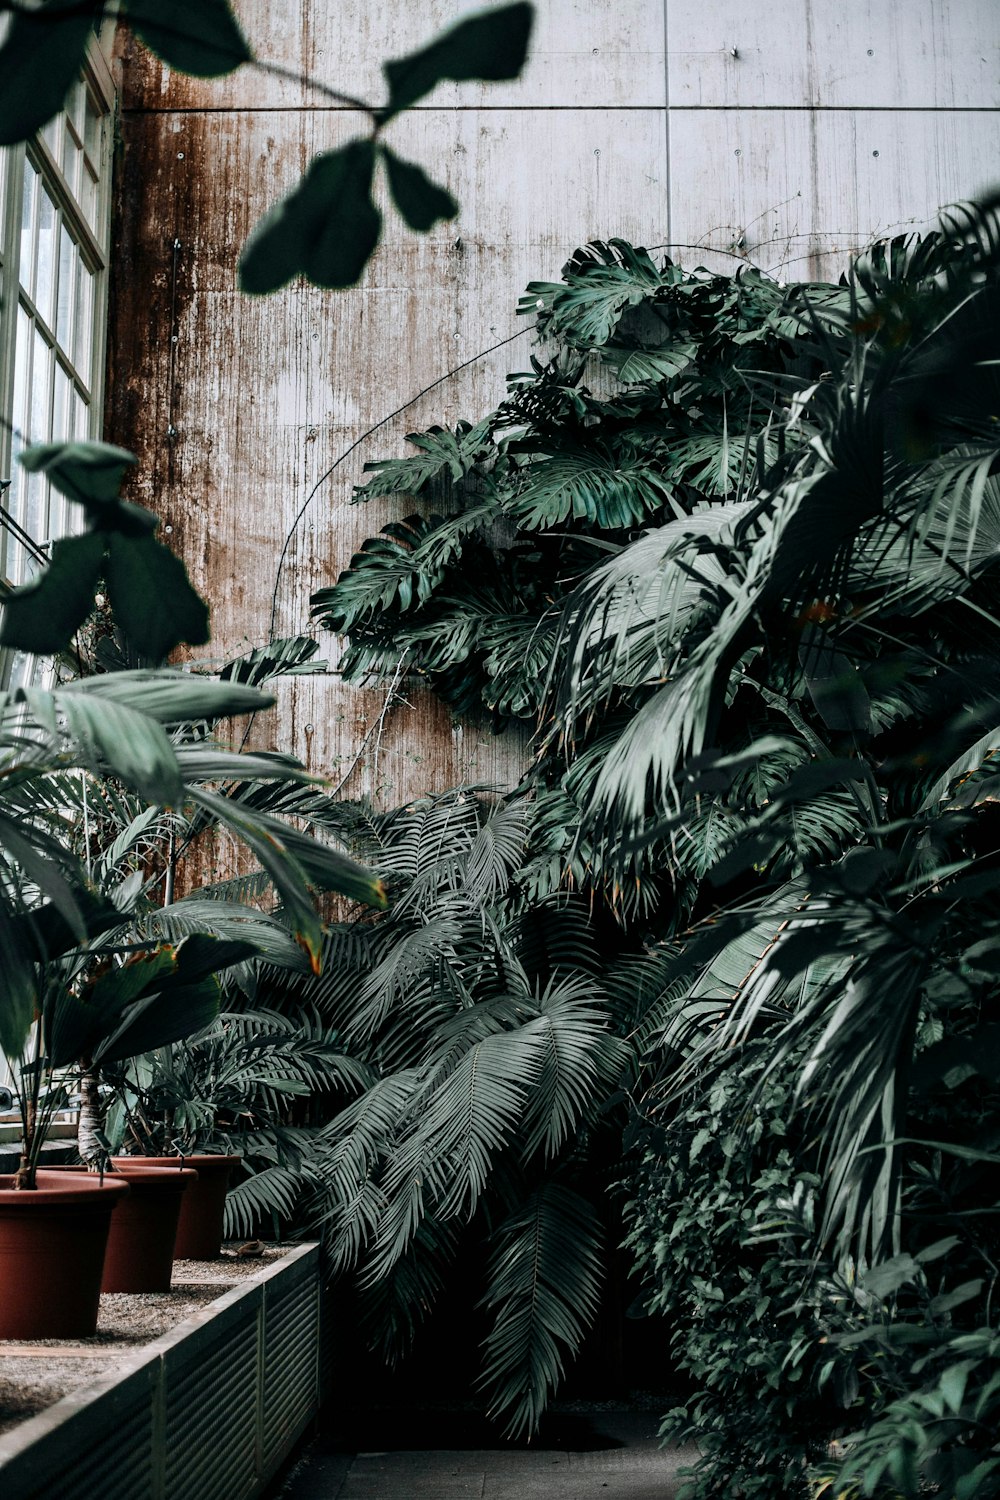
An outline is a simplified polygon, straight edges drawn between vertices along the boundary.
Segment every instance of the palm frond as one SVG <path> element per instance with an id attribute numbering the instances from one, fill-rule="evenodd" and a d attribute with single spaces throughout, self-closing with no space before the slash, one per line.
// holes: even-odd
<path id="1" fill-rule="evenodd" d="M 229 1188 L 225 1203 L 224 1232 L 226 1238 L 245 1237 L 259 1233 L 262 1222 L 267 1224 L 274 1218 L 285 1225 L 293 1219 L 302 1191 L 302 1181 L 300 1173 L 282 1165 L 272 1165 L 245 1177 Z"/>
<path id="2" fill-rule="evenodd" d="M 585 447 L 564 446 L 527 466 L 512 498 L 506 502 L 505 509 L 518 525 L 530 531 L 563 524 L 570 520 L 589 522 L 603 530 L 623 530 L 649 520 L 671 504 L 674 487 L 659 471 L 639 456 L 612 452 L 596 441 Z"/>
<path id="3" fill-rule="evenodd" d="M 405 1255 L 369 1290 L 362 1303 L 362 1327 L 370 1347 L 376 1350 L 389 1368 L 393 1368 L 411 1349 L 418 1331 L 432 1313 L 435 1304 L 447 1287 L 447 1279 L 458 1253 L 459 1234 L 454 1223 L 443 1224 L 428 1216 L 422 1220 Z"/>
<path id="4" fill-rule="evenodd" d="M 541 1065 L 534 1069 L 519 1136 L 523 1158 L 527 1160 L 537 1152 L 550 1159 L 571 1139 L 586 1116 L 607 1094 L 625 1067 L 628 1049 L 609 1031 L 607 1008 L 592 978 L 558 975 L 549 982 L 537 1001 L 538 1016 L 521 1027 L 520 1038 L 538 1045 Z"/>
<path id="5" fill-rule="evenodd" d="M 519 315 L 536 316 L 541 332 L 575 347 L 588 348 L 606 345 L 625 310 L 643 301 L 664 284 L 664 279 L 644 250 L 638 250 L 621 240 L 613 239 L 608 242 L 594 241 L 580 249 L 563 269 L 564 283 L 529 283 L 517 307 Z"/>
<path id="6" fill-rule="evenodd" d="M 546 1182 L 494 1235 L 488 1271 L 489 1290 L 482 1303 L 495 1317 L 485 1343 L 485 1362 L 480 1384 L 488 1391 L 490 1416 L 505 1418 L 507 1436 L 531 1436 L 562 1376 L 566 1356 L 574 1356 L 597 1312 L 602 1281 L 603 1232 L 592 1206 L 577 1193 L 557 1182 Z"/>
<path id="7" fill-rule="evenodd" d="M 376 1080 L 360 1098 L 345 1108 L 322 1131 L 322 1147 L 314 1164 L 324 1187 L 317 1213 L 334 1271 L 350 1269 L 379 1228 L 386 1208 L 387 1195 L 379 1180 L 378 1167 L 383 1157 L 388 1153 L 401 1123 L 409 1111 L 419 1080 L 418 1071 L 410 1069 Z"/>
<path id="8" fill-rule="evenodd" d="M 385 1198 L 385 1209 L 366 1273 L 367 1280 L 376 1281 L 406 1250 L 427 1208 L 440 1220 L 471 1216 L 489 1182 L 494 1162 L 515 1136 L 529 1092 L 540 1071 L 539 1047 L 519 1030 L 492 1033 L 468 1048 L 445 1080 L 425 1082 L 412 1098 L 413 1118 L 388 1155 L 381 1183 Z"/>
<path id="9" fill-rule="evenodd" d="M 499 803 L 486 817 L 465 857 L 464 885 L 471 902 L 491 904 L 505 894 L 515 873 L 522 863 L 527 840 L 531 806 L 522 799 Z"/>

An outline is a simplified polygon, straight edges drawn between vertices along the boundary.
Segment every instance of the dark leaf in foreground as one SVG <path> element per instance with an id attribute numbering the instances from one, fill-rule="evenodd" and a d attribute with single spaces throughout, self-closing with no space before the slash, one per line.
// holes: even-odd
<path id="1" fill-rule="evenodd" d="M 525 61 L 534 17 L 533 6 L 520 2 L 469 17 L 443 33 L 423 49 L 404 58 L 386 63 L 384 69 L 390 89 L 390 98 L 382 118 L 387 120 L 409 107 L 436 87 L 442 80 L 465 81 L 477 79 L 495 81 L 517 78 Z"/>

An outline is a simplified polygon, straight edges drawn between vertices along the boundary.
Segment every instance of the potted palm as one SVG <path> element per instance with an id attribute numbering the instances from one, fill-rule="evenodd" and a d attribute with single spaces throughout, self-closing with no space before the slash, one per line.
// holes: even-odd
<path id="1" fill-rule="evenodd" d="M 311 783 L 303 768 L 286 757 L 235 754 L 205 741 L 203 721 L 270 705 L 270 697 L 238 681 L 218 682 L 170 669 L 138 669 L 0 695 L 0 1049 L 21 1061 L 19 1072 L 23 1141 L 19 1168 L 0 1182 L 0 1337 L 76 1336 L 94 1329 L 109 1213 L 128 1185 L 103 1173 L 48 1175 L 38 1164 L 47 1124 L 66 1087 L 60 1065 L 85 1055 L 94 1031 L 110 1032 L 106 1048 L 129 1046 L 182 996 L 203 1025 L 205 997 L 199 986 L 233 958 L 233 951 L 139 941 L 123 952 L 120 907 L 95 888 L 88 834 L 88 791 L 93 785 L 126 788 L 140 799 L 149 818 L 166 808 L 187 808 L 230 829 L 256 854 L 309 964 L 318 965 L 323 926 L 313 899 L 314 889 L 333 889 L 376 905 L 385 904 L 380 885 L 352 860 L 272 814 L 226 796 L 225 785 L 235 777 L 270 788 Z M 62 651 L 90 613 L 101 573 L 119 624 L 141 658 L 161 661 L 181 640 L 200 645 L 207 637 L 207 613 L 178 561 L 154 537 L 155 517 L 118 499 L 118 488 L 131 455 L 103 444 L 50 444 L 26 451 L 20 460 L 85 509 L 88 530 L 54 545 L 51 565 L 31 584 L 6 596 L 0 643 L 42 656 Z M 203 933 L 206 942 L 226 944 L 227 934 L 217 928 Z M 62 1238 L 73 1223 L 71 1250 Z"/>

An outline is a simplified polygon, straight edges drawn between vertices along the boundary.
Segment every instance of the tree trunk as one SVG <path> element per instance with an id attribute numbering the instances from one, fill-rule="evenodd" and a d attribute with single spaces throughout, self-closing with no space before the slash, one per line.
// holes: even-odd
<path id="1" fill-rule="evenodd" d="M 104 1120 L 99 1088 L 99 1075 L 94 1069 L 86 1068 L 81 1077 L 81 1102 L 78 1132 L 78 1149 L 83 1160 L 89 1164 L 97 1163 L 106 1152 L 102 1141 Z"/>

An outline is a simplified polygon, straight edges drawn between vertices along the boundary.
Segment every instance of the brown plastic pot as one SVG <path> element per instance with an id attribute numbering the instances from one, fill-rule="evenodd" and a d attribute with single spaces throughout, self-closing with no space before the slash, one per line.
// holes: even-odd
<path id="1" fill-rule="evenodd" d="M 101 1287 L 101 1292 L 157 1292 L 170 1290 L 175 1244 L 183 1202 L 198 1180 L 198 1173 L 190 1167 L 169 1171 L 127 1158 L 116 1158 L 113 1163 L 113 1175 L 122 1177 L 129 1185 L 129 1194 L 115 1209 L 112 1217 Z"/>
<path id="2" fill-rule="evenodd" d="M 128 1195 L 128 1183 L 113 1178 L 40 1169 L 35 1190 L 14 1190 L 12 1174 L 0 1175 L 0 1339 L 83 1338 L 95 1334 L 106 1245 L 113 1207 Z"/>
<path id="3" fill-rule="evenodd" d="M 231 1172 L 243 1159 L 238 1155 L 198 1154 L 185 1156 L 115 1158 L 115 1162 L 131 1162 L 146 1168 L 194 1168 L 198 1175 L 197 1182 L 183 1196 L 174 1253 L 174 1259 L 214 1259 L 221 1253 L 225 1200 Z"/>

